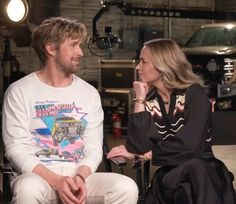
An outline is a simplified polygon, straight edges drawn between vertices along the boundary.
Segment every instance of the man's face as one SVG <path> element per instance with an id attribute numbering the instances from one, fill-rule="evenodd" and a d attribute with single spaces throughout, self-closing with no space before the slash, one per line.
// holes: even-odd
<path id="1" fill-rule="evenodd" d="M 83 57 L 83 52 L 80 46 L 81 46 L 81 41 L 78 39 L 74 39 L 68 38 L 70 39 L 67 39 L 61 44 L 56 52 L 55 59 L 56 66 L 62 71 L 67 74 L 71 74 L 76 73 L 77 70 L 80 63 L 81 57 Z"/>

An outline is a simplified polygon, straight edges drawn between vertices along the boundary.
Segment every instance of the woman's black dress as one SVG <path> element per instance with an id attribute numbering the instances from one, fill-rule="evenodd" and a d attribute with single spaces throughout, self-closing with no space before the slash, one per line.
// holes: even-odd
<path id="1" fill-rule="evenodd" d="M 194 84 L 185 90 L 174 90 L 171 96 L 170 104 L 168 113 L 166 112 L 163 100 L 156 91 L 150 92 L 146 104 L 146 111 L 135 113 L 130 115 L 128 127 L 128 135 L 126 147 L 131 153 L 142 154 L 152 150 L 152 164 L 160 167 L 155 173 L 153 177 L 151 186 L 146 193 L 145 199 L 145 203 L 170 204 L 235 204 L 236 200 L 232 183 L 233 177 L 223 162 L 214 157 L 211 147 L 212 143 L 212 134 L 210 126 L 210 114 L 211 112 L 209 100 L 203 88 L 199 85 Z"/>

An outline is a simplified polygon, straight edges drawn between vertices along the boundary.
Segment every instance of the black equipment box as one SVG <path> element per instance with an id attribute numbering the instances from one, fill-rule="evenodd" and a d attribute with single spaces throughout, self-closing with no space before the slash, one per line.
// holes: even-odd
<path id="1" fill-rule="evenodd" d="M 121 118 L 121 123 L 122 133 L 125 134 L 127 130 L 127 127 L 129 115 L 133 110 L 133 102 L 132 98 L 133 98 L 132 90 L 130 89 L 100 89 L 99 92 L 101 97 L 102 105 L 104 112 L 104 126 L 105 130 L 112 130 L 112 114 L 114 113 L 118 113 Z"/>
<path id="2" fill-rule="evenodd" d="M 128 89 L 133 87 L 133 81 L 136 80 L 137 76 L 135 67 L 136 65 L 136 61 L 134 60 L 99 60 L 99 88 L 101 89 L 126 88 Z"/>

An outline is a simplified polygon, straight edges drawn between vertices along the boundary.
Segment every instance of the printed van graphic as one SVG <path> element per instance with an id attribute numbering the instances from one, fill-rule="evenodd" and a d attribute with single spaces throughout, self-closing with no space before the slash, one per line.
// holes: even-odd
<path id="1" fill-rule="evenodd" d="M 82 108 L 77 107 L 74 103 L 72 104 L 58 104 L 54 101 L 55 102 L 48 102 L 48 101 L 44 103 L 40 102 L 35 105 L 35 119 L 42 121 L 42 127 L 35 129 L 34 134 L 33 140 L 33 144 L 41 148 L 37 153 L 36 151 L 36 156 L 40 158 L 41 161 L 49 163 L 53 161 L 61 161 L 68 162 L 73 161 L 77 162 L 83 158 L 85 149 L 84 148 L 84 144 L 83 135 L 87 125 L 87 121 L 85 117 L 88 113 L 81 112 Z"/>

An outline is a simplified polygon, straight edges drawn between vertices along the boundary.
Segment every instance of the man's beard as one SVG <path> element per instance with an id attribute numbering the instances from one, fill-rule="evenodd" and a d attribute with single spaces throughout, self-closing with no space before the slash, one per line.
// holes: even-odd
<path id="1" fill-rule="evenodd" d="M 71 64 L 72 65 L 66 66 L 59 62 L 58 65 L 61 71 L 64 72 L 65 75 L 68 76 L 72 74 L 76 74 L 76 73 L 78 70 L 79 66 L 77 65 L 76 67 Z"/>
<path id="2" fill-rule="evenodd" d="M 66 68 L 68 69 L 64 69 L 64 72 L 66 76 L 68 76 L 72 74 L 76 74 L 78 69 L 78 67 L 75 69 L 71 67 Z"/>

